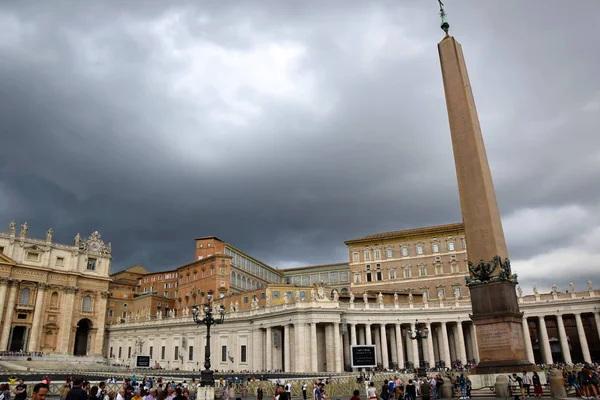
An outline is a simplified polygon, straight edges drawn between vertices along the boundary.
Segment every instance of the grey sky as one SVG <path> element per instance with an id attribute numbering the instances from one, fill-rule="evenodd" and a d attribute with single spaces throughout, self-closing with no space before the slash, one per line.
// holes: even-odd
<path id="1" fill-rule="evenodd" d="M 113 2 L 0 2 L 0 226 L 28 221 L 31 235 L 40 237 L 51 226 L 58 242 L 70 242 L 77 231 L 86 235 L 97 229 L 113 244 L 113 271 L 139 263 L 151 270 L 172 268 L 193 259 L 194 237 L 214 234 L 273 266 L 288 267 L 348 260 L 344 240 L 376 232 L 460 221 L 460 214 L 449 131 L 436 44 L 442 38 L 435 0 L 427 1 L 277 1 L 212 3 L 147 1 Z M 600 56 L 597 50 L 598 1 L 445 1 L 453 35 L 462 43 L 478 108 L 513 264 L 527 292 L 535 280 L 542 289 L 556 282 L 562 290 L 573 280 L 581 287 L 588 278 L 600 284 L 600 183 L 600 142 L 596 137 L 600 122 Z"/>

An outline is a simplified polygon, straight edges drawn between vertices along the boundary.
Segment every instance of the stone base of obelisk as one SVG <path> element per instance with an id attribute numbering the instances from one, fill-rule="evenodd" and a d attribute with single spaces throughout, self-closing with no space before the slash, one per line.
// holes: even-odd
<path id="1" fill-rule="evenodd" d="M 523 314 L 519 310 L 514 282 L 501 280 L 469 285 L 473 313 L 470 317 L 475 325 L 480 360 L 474 372 L 478 374 L 509 373 L 535 370 L 536 366 L 528 360 L 523 335 L 522 318 Z"/>

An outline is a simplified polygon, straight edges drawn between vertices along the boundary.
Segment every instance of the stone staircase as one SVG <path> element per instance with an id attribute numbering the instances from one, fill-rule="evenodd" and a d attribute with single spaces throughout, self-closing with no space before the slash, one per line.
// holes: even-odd
<path id="1" fill-rule="evenodd" d="M 494 398 L 495 394 L 492 387 L 483 387 L 485 388 L 475 389 L 471 391 L 471 398 Z M 551 393 L 549 387 L 544 386 L 543 391 L 542 398 L 551 398 Z M 533 392 L 533 387 L 531 390 L 531 396 L 526 397 L 529 399 L 534 399 Z M 568 393 L 568 397 L 576 397 L 573 391 Z M 510 398 L 513 399 L 513 397 Z"/>

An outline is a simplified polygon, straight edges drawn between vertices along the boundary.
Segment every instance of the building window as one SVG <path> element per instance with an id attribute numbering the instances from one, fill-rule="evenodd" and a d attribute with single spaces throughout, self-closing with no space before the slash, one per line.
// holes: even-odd
<path id="1" fill-rule="evenodd" d="M 395 269 L 390 269 L 389 272 L 389 279 L 391 280 L 395 280 L 396 278 Z"/>
<path id="2" fill-rule="evenodd" d="M 132 346 L 128 347 L 128 358 L 131 358 L 131 350 L 132 348 L 130 347 Z"/>
<path id="3" fill-rule="evenodd" d="M 371 259 L 370 252 L 369 250 L 365 250 L 364 255 L 364 260 L 366 261 L 370 261 Z"/>
<path id="4" fill-rule="evenodd" d="M 366 280 L 367 282 L 371 282 L 372 281 L 371 270 L 370 265 L 367 265 L 366 268 Z"/>
<path id="5" fill-rule="evenodd" d="M 409 251 L 408 247 L 405 246 L 401 248 L 401 254 L 403 257 L 407 257 L 409 255 Z"/>
<path id="6" fill-rule="evenodd" d="M 443 299 L 445 299 L 445 290 L 443 288 L 439 288 L 438 291 L 438 298 Z"/>
<path id="7" fill-rule="evenodd" d="M 353 262 L 359 262 L 359 254 L 358 252 L 354 252 L 353 255 Z"/>
<path id="8" fill-rule="evenodd" d="M 357 272 L 355 272 L 354 275 L 354 282 L 356 283 L 360 283 L 360 274 Z"/>
<path id="9" fill-rule="evenodd" d="M 222 362 L 226 362 L 227 360 L 227 347 L 228 346 L 225 345 L 221 346 L 221 360 Z"/>
<path id="10" fill-rule="evenodd" d="M 381 251 L 377 249 L 374 251 L 375 259 L 376 260 L 380 260 L 381 258 Z"/>
<path id="11" fill-rule="evenodd" d="M 193 346 L 189 346 L 188 351 L 188 359 L 189 361 L 193 361 L 193 351 L 194 347 Z"/>
<path id="12" fill-rule="evenodd" d="M 0 246 L 0 254 L 3 254 L 4 252 L 4 246 Z"/>
<path id="13" fill-rule="evenodd" d="M 451 241 L 450 243 L 449 241 L 447 245 L 448 251 L 455 251 L 455 243 Z"/>
<path id="14" fill-rule="evenodd" d="M 394 252 L 392 248 L 388 248 L 387 250 L 386 248 L 386 257 L 389 258 L 393 258 L 394 254 Z"/>
<path id="15" fill-rule="evenodd" d="M 440 249 L 439 250 L 439 245 L 438 243 L 435 243 L 432 245 L 432 249 L 433 253 L 439 253 Z"/>
<path id="16" fill-rule="evenodd" d="M 411 271 L 410 267 L 407 267 L 403 268 L 403 277 L 406 278 L 410 278 L 411 276 Z"/>
<path id="17" fill-rule="evenodd" d="M 451 271 L 452 273 L 456 273 L 459 272 L 458 264 L 456 263 L 452 263 L 451 266 Z"/>
<path id="18" fill-rule="evenodd" d="M 152 360 L 153 357 L 153 346 L 150 346 L 149 349 L 149 355 Z"/>
<path id="19" fill-rule="evenodd" d="M 246 363 L 247 361 L 247 349 L 246 345 L 242 345 L 241 348 L 241 352 L 240 357 L 241 363 Z"/>
<path id="20" fill-rule="evenodd" d="M 423 245 L 417 245 L 416 250 L 417 254 L 419 255 L 423 255 L 424 253 L 424 249 Z"/>
<path id="21" fill-rule="evenodd" d="M 381 265 L 379 264 L 377 264 L 376 279 L 378 281 L 379 281 L 383 280 L 382 275 Z"/>
<path id="22" fill-rule="evenodd" d="M 96 264 L 97 260 L 93 258 L 88 258 L 87 265 L 87 270 L 90 271 L 95 271 L 96 269 Z"/>
<path id="23" fill-rule="evenodd" d="M 91 312 L 92 310 L 92 305 L 91 296 L 84 296 L 83 300 L 82 309 L 83 312 Z"/>
<path id="24" fill-rule="evenodd" d="M 166 348 L 165 346 L 161 346 L 161 360 L 164 360 L 166 356 Z"/>
<path id="25" fill-rule="evenodd" d="M 109 309 L 108 312 L 109 317 L 113 317 L 113 310 L 111 309 Z"/>
<path id="26" fill-rule="evenodd" d="M 23 288 L 21 291 L 19 298 L 19 304 L 22 305 L 29 305 L 30 295 L 30 289 L 28 288 Z"/>
<path id="27" fill-rule="evenodd" d="M 27 252 L 26 261 L 38 262 L 39 257 L 39 253 L 35 252 Z"/>
<path id="28" fill-rule="evenodd" d="M 244 304 L 248 304 L 249 300 L 250 299 L 246 296 L 245 298 L 244 296 Z"/>
<path id="29" fill-rule="evenodd" d="M 64 257 L 57 257 L 56 260 L 55 265 L 58 266 L 64 266 Z"/>
<path id="30" fill-rule="evenodd" d="M 438 275 L 442 275 L 443 273 L 443 266 L 441 265 L 436 265 L 435 268 L 435 274 Z"/>
<path id="31" fill-rule="evenodd" d="M 179 346 L 175 346 L 174 351 L 174 360 L 178 360 L 179 356 Z"/>
<path id="32" fill-rule="evenodd" d="M 274 300 L 280 298 L 280 291 L 278 290 L 273 290 L 272 292 L 272 296 Z"/>
<path id="33" fill-rule="evenodd" d="M 420 265 L 419 268 L 419 276 L 426 276 L 427 274 L 427 269 L 425 265 Z"/>
<path id="34" fill-rule="evenodd" d="M 460 298 L 461 296 L 461 288 L 457 286 L 458 287 L 454 287 L 454 297 L 456 298 Z"/>
<path id="35" fill-rule="evenodd" d="M 424 289 L 422 292 L 422 296 L 427 300 L 429 300 L 429 291 L 428 289 Z"/>
<path id="36" fill-rule="evenodd" d="M 118 358 L 121 359 L 122 355 L 122 347 L 119 347 L 118 354 Z"/>

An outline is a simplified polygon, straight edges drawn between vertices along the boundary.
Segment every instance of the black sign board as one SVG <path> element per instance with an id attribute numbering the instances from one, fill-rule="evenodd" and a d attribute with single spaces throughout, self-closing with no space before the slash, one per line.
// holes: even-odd
<path id="1" fill-rule="evenodd" d="M 137 355 L 136 358 L 136 365 L 135 363 L 136 368 L 150 368 L 151 358 L 150 356 L 141 355 Z"/>
<path id="2" fill-rule="evenodd" d="M 351 368 L 368 368 L 377 366 L 376 357 L 376 345 L 351 345 Z"/>

